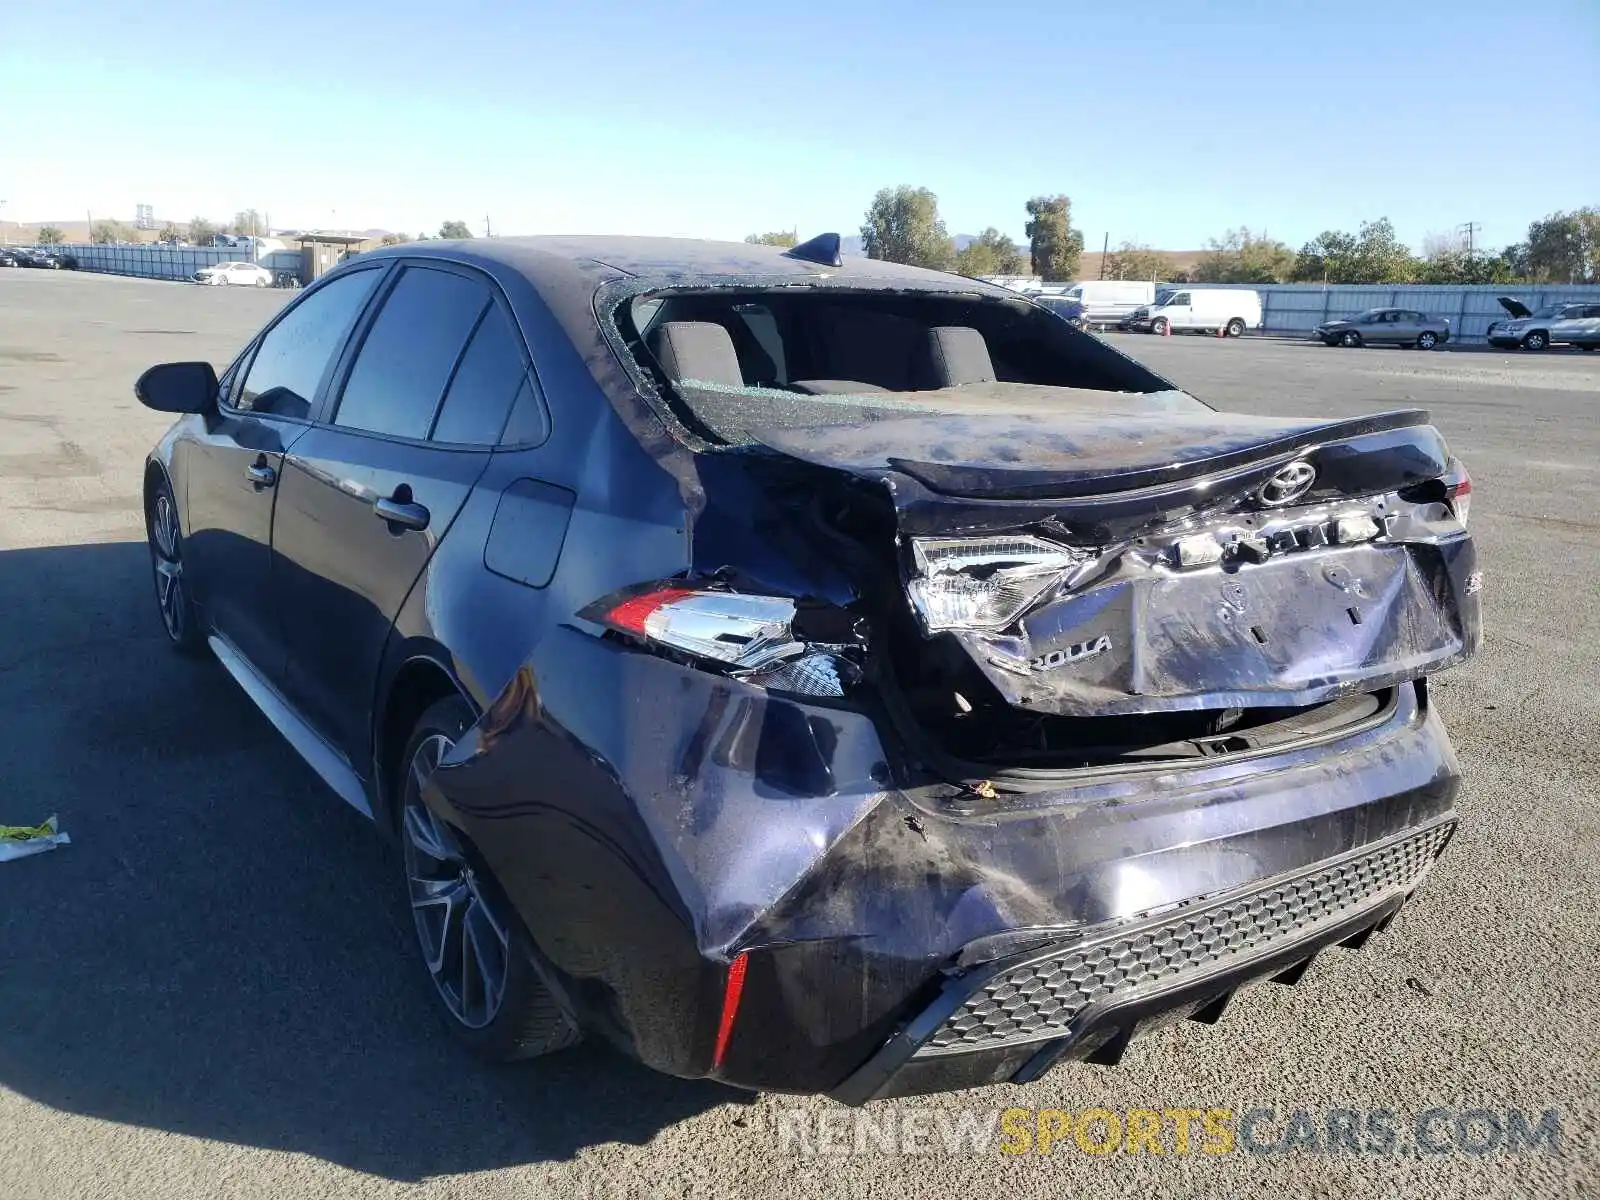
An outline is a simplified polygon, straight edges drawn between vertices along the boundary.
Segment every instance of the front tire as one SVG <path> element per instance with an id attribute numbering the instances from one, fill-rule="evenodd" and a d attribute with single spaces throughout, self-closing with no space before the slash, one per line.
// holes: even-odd
<path id="1" fill-rule="evenodd" d="M 1437 335 L 1430 331 L 1424 331 L 1419 337 L 1416 344 L 1418 349 L 1430 351 L 1434 349 L 1438 343 Z"/>
<path id="2" fill-rule="evenodd" d="M 1523 338 L 1521 344 L 1523 349 L 1536 352 L 1545 351 L 1549 345 L 1548 334 L 1544 331 L 1537 330 L 1527 333 Z"/>
<path id="3" fill-rule="evenodd" d="M 168 481 L 163 477 L 147 503 L 147 534 L 158 606 L 169 640 L 179 652 L 193 656 L 201 654 L 206 647 L 206 640 L 198 620 L 184 573 L 183 539 L 175 501 Z"/>
<path id="4" fill-rule="evenodd" d="M 1352 330 L 1344 333 L 1340 339 L 1340 343 L 1343 347 L 1350 348 L 1359 348 L 1362 344 L 1362 339 L 1360 334 Z"/>
<path id="5" fill-rule="evenodd" d="M 535 970 L 532 940 L 468 837 L 436 815 L 422 799 L 422 787 L 440 760 L 474 722 L 473 710 L 460 696 L 450 696 L 433 704 L 418 721 L 401 757 L 397 782 L 400 831 L 406 883 L 420 951 L 436 1001 L 456 1039 L 486 1061 L 503 1062 L 547 1054 L 574 1044 L 582 1035 Z"/>
<path id="6" fill-rule="evenodd" d="M 1150 331 L 1153 335 L 1162 336 L 1166 335 L 1168 328 L 1168 321 L 1164 318 L 1158 318 L 1151 322 Z"/>

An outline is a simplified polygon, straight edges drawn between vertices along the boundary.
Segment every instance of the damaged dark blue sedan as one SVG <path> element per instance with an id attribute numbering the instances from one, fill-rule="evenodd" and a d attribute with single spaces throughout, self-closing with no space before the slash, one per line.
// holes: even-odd
<path id="1" fill-rule="evenodd" d="M 1219 412 L 1017 294 L 969 279 L 839 255 L 828 234 L 793 250 L 672 240 L 536 238 L 402 246 L 356 257 L 296 297 L 221 376 L 195 362 L 154 366 L 137 384 L 145 405 L 183 415 L 147 459 L 144 496 L 159 611 L 177 648 L 214 655 L 334 791 L 395 838 L 423 962 L 450 1027 L 486 1057 L 528 1057 L 596 1035 L 658 1070 L 756 1089 L 828 1093 L 844 1101 L 1033 1078 L 1063 1057 L 1115 1063 L 1132 1035 L 1176 1016 L 1215 1021 L 1236 989 L 1260 979 L 1294 980 L 1324 947 L 1358 944 L 1391 921 L 1451 837 L 1460 772 L 1426 684 L 1478 645 L 1480 580 L 1465 525 L 1471 482 L 1423 412 L 1290 421 Z"/>

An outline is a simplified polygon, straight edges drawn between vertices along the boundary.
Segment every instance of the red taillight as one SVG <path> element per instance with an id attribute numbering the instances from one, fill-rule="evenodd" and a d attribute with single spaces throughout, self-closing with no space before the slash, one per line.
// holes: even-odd
<path id="1" fill-rule="evenodd" d="M 675 601 L 695 593 L 686 589 L 665 588 L 631 598 L 617 605 L 606 614 L 606 620 L 616 628 L 642 637 L 646 636 L 646 623 L 651 614 Z"/>
<path id="2" fill-rule="evenodd" d="M 747 967 L 747 953 L 741 952 L 730 962 L 726 977 L 721 1015 L 714 1050 L 712 1064 L 714 1069 L 720 1068 L 724 1062 L 742 995 Z"/>

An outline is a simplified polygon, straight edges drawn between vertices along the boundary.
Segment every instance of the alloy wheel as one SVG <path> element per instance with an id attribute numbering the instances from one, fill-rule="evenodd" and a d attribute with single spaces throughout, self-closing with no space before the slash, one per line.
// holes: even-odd
<path id="1" fill-rule="evenodd" d="M 1419 347 L 1425 350 L 1429 350 L 1433 349 L 1437 341 L 1436 335 L 1431 332 L 1425 331 L 1419 338 L 1418 343 Z"/>
<path id="2" fill-rule="evenodd" d="M 406 781 L 402 840 L 413 915 L 423 957 L 434 984 L 450 1013 L 467 1029 L 481 1029 L 494 1020 L 504 999 L 511 948 L 508 924 L 495 910 L 482 878 L 458 836 L 426 806 L 421 797 L 422 785 L 454 743 L 443 734 L 433 734 L 418 744 L 409 765 Z"/>
<path id="3" fill-rule="evenodd" d="M 184 593 L 181 533 L 171 496 L 164 490 L 156 498 L 151 523 L 151 540 L 159 607 L 169 636 L 176 642 L 182 642 L 187 632 Z"/>

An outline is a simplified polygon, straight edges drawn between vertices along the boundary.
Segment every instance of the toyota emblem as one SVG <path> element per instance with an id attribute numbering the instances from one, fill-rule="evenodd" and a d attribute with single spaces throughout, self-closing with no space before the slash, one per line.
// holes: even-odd
<path id="1" fill-rule="evenodd" d="M 1303 460 L 1296 460 L 1279 469 L 1261 488 L 1258 495 L 1262 504 L 1269 507 L 1282 506 L 1300 498 L 1310 489 L 1316 478 L 1315 467 Z"/>

